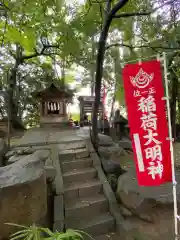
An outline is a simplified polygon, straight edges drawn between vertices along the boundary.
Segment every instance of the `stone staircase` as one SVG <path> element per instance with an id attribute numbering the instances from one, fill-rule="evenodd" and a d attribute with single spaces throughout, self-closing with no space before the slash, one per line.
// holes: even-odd
<path id="1" fill-rule="evenodd" d="M 94 237 L 109 233 L 115 231 L 115 220 L 113 216 L 109 213 L 109 206 L 108 201 L 103 192 L 102 184 L 98 178 L 97 172 L 93 165 L 93 162 L 85 146 L 84 148 L 71 150 L 65 150 L 59 154 L 59 158 L 61 167 L 63 181 L 64 187 L 64 205 L 65 209 L 64 211 L 65 225 L 66 229 L 76 229 L 81 230 L 89 234 Z"/>

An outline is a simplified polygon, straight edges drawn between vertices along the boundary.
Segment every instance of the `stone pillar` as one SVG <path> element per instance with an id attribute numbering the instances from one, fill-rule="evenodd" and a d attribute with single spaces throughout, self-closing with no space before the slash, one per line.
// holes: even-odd
<path id="1" fill-rule="evenodd" d="M 84 103 L 82 100 L 80 103 L 80 126 L 83 127 L 84 125 Z"/>
<path id="2" fill-rule="evenodd" d="M 48 102 L 45 101 L 44 108 L 44 115 L 47 116 L 48 114 L 48 104 L 47 106 Z"/>
<path id="3" fill-rule="evenodd" d="M 38 106 L 40 115 L 41 117 L 43 114 L 42 107 L 43 109 L 43 103 L 41 101 L 39 104 L 39 108 Z"/>
<path id="4" fill-rule="evenodd" d="M 63 105 L 63 114 L 66 118 L 67 117 L 67 113 L 66 104 L 66 100 L 64 100 Z"/>

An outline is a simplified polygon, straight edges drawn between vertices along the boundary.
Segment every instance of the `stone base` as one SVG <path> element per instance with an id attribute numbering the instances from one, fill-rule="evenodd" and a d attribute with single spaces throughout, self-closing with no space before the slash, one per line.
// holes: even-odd
<path id="1" fill-rule="evenodd" d="M 51 123 L 53 122 L 47 123 L 48 122 L 44 123 L 40 123 L 40 127 L 47 128 L 53 128 L 68 129 L 73 129 L 69 124 L 69 122 L 61 122 Z"/>

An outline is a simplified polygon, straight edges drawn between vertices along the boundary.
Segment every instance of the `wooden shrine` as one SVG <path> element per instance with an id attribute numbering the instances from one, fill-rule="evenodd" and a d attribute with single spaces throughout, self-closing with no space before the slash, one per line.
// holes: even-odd
<path id="1" fill-rule="evenodd" d="M 83 126 L 84 124 L 84 117 L 87 113 L 91 113 L 92 115 L 94 100 L 95 102 L 95 96 L 81 96 L 77 99 L 79 100 L 80 110 L 80 125 Z M 104 109 L 102 101 L 102 95 L 101 97 L 100 105 L 99 108 L 99 112 L 97 113 L 102 114 L 104 110 Z"/>
<path id="2" fill-rule="evenodd" d="M 42 126 L 46 125 L 47 126 L 62 126 L 68 125 L 67 104 L 71 102 L 72 100 L 73 95 L 72 91 L 69 90 L 64 88 L 58 88 L 53 82 L 50 86 L 43 90 L 36 93 L 35 92 L 35 97 L 40 100 L 39 101 L 40 121 L 40 125 Z"/>

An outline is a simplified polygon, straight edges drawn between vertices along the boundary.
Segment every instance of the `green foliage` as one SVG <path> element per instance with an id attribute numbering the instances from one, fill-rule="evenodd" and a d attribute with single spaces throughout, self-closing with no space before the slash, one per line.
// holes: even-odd
<path id="1" fill-rule="evenodd" d="M 2 1 L 8 8 L 0 18 L 0 51 L 1 55 L 0 62 L 0 85 L 1 89 L 7 89 L 9 81 L 7 75 L 15 66 L 17 59 L 22 59 L 22 57 L 33 56 L 27 60 L 20 61 L 17 71 L 17 78 L 15 82 L 14 92 L 15 99 L 18 103 L 19 114 L 28 126 L 36 126 L 39 121 L 39 115 L 37 109 L 37 104 L 30 94 L 34 91 L 38 90 L 47 85 L 53 80 L 58 83 L 60 80 L 52 71 L 55 61 L 65 73 L 65 82 L 69 84 L 75 82 L 75 76 L 69 71 L 73 65 L 78 73 L 78 66 L 83 67 L 84 71 L 82 78 L 82 84 L 86 85 L 93 83 L 96 69 L 97 46 L 98 39 L 102 26 L 106 1 L 93 1 L 87 0 L 82 4 L 74 3 L 70 6 L 64 0 L 20 0 L 16 1 L 8 0 Z M 107 84 L 108 91 L 112 92 L 113 86 L 116 88 L 115 93 L 116 99 L 119 103 L 124 105 L 124 95 L 121 63 L 134 60 L 140 57 L 149 57 L 159 52 L 165 51 L 161 48 L 157 49 L 156 46 L 179 47 L 180 34 L 179 14 L 178 4 L 174 4 L 176 16 L 174 18 L 172 11 L 168 18 L 166 16 L 167 7 L 158 12 L 158 17 L 148 16 L 143 16 L 113 19 L 109 33 L 108 44 L 121 43 L 131 46 L 129 47 L 113 47 L 107 50 L 105 56 L 104 64 L 103 81 Z M 130 1 L 116 14 L 126 13 L 143 12 L 151 11 L 153 7 L 158 5 L 159 1 L 144 0 Z M 39 56 L 44 46 L 48 45 L 55 46 L 49 48 Z M 142 45 L 149 45 L 149 48 L 133 48 Z M 110 1 L 113 7 L 118 1 L 118 0 Z M 16 51 L 20 48 L 20 54 Z M 173 51 L 165 49 L 169 53 Z M 179 61 L 176 68 L 179 69 Z M 0 113 L 4 113 L 4 108 Z"/>
<path id="2" fill-rule="evenodd" d="M 24 239 L 29 240 L 55 240 L 53 239 L 62 240 L 82 240 L 84 239 L 83 235 L 87 236 L 89 239 L 93 239 L 91 236 L 81 231 L 69 229 L 64 233 L 65 232 L 57 232 L 59 231 L 53 232 L 47 228 L 38 227 L 35 225 L 33 225 L 29 227 L 21 225 L 11 223 L 7 223 L 5 224 L 10 225 L 21 229 L 23 230 L 19 230 L 15 233 L 10 236 L 10 240 Z"/>
<path id="3" fill-rule="evenodd" d="M 153 16 L 142 16 L 116 19 L 111 26 L 111 31 L 113 31 L 113 28 L 117 28 L 120 23 L 119 30 L 121 33 L 121 37 L 112 39 L 112 43 L 122 43 L 130 46 L 129 48 L 125 47 L 121 47 L 121 57 L 116 64 L 115 72 L 116 90 L 116 94 L 115 92 L 116 99 L 120 104 L 124 104 L 124 92 L 122 79 L 120 71 L 121 67 L 120 62 L 132 62 L 132 61 L 136 62 L 138 58 L 152 58 L 152 55 L 166 51 L 171 62 L 175 50 L 168 50 L 168 48 L 179 48 L 179 30 L 180 24 L 178 19 L 179 13 L 178 7 L 174 4 L 171 9 L 166 6 L 159 12 L 157 17 Z M 125 6 L 119 13 L 120 14 L 123 12 L 147 12 L 152 11 L 154 5 L 158 6 L 156 1 L 152 1 L 146 0 L 135 2 L 129 1 Z M 117 58 L 111 50 L 111 54 L 112 58 L 117 59 Z M 167 10 L 170 15 L 167 18 Z M 150 47 L 140 47 L 145 45 Z M 136 6 L 133 5 L 136 4 Z M 138 48 L 135 47 L 138 46 Z M 159 46 L 159 48 L 156 47 Z"/>
<path id="4" fill-rule="evenodd" d="M 80 121 L 80 114 L 78 113 L 71 113 L 71 117 L 74 121 L 77 120 L 75 121 Z"/>

